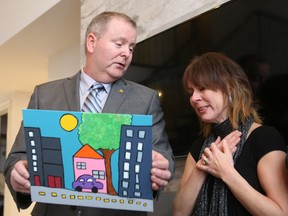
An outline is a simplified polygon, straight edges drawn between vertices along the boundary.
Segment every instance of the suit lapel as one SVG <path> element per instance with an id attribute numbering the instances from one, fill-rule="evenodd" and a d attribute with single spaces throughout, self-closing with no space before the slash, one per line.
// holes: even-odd
<path id="1" fill-rule="evenodd" d="M 111 89 L 104 107 L 102 112 L 105 113 L 117 113 L 118 110 L 123 101 L 127 95 L 129 91 L 129 87 L 126 81 L 122 79 L 115 81 L 112 85 Z M 65 80 L 64 84 L 64 88 L 65 98 L 67 102 L 68 107 L 70 111 L 80 111 L 79 85 L 80 83 L 80 72 L 77 73 L 77 74 Z"/>
<path id="2" fill-rule="evenodd" d="M 69 110 L 72 111 L 80 111 L 79 85 L 80 83 L 80 72 L 77 73 L 77 74 L 65 80 L 64 84 L 64 88 L 65 98 L 67 102 Z"/>
<path id="3" fill-rule="evenodd" d="M 104 107 L 102 111 L 104 113 L 117 113 L 118 111 L 118 109 L 127 95 L 129 91 L 128 84 L 122 79 L 115 81 L 112 86 L 106 102 Z"/>

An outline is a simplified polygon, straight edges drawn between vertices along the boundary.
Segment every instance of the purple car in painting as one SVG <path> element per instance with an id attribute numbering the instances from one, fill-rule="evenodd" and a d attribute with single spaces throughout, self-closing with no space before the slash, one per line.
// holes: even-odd
<path id="1" fill-rule="evenodd" d="M 100 182 L 96 181 L 96 179 L 92 176 L 88 174 L 85 174 L 80 176 L 72 183 L 72 187 L 77 191 L 88 190 L 86 189 L 93 191 L 91 192 L 97 193 L 99 189 L 103 189 L 103 184 Z"/>

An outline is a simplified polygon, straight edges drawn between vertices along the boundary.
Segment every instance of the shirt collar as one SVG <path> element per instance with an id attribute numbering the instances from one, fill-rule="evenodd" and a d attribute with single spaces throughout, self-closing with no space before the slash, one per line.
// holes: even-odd
<path id="1" fill-rule="evenodd" d="M 82 95 L 84 95 L 95 82 L 97 82 L 84 72 L 83 68 L 81 69 L 80 80 L 80 90 Z M 111 88 L 111 83 L 101 83 L 104 87 L 106 92 L 109 93 Z"/>

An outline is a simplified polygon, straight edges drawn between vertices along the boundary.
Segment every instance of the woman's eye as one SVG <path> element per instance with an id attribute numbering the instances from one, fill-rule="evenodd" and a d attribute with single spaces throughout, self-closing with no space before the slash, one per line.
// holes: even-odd
<path id="1" fill-rule="evenodd" d="M 191 90 L 189 90 L 188 93 L 189 96 L 192 96 L 193 95 L 193 91 Z"/>

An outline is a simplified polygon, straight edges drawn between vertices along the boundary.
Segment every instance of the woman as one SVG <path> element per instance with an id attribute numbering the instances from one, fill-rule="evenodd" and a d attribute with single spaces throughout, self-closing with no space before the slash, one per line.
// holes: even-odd
<path id="1" fill-rule="evenodd" d="M 183 77 L 184 85 L 190 97 L 190 102 L 201 122 L 203 142 L 193 144 L 187 158 L 184 170 L 173 205 L 173 212 L 174 216 L 183 215 L 224 215 L 270 215 L 288 215 L 288 175 L 285 166 L 286 146 L 283 139 L 277 130 L 271 127 L 261 125 L 261 121 L 253 105 L 251 88 L 248 79 L 239 65 L 223 54 L 210 52 L 195 58 L 187 68 Z M 231 142 L 227 137 L 231 136 L 231 131 L 239 130 L 242 134 L 236 148 L 231 147 Z"/>

